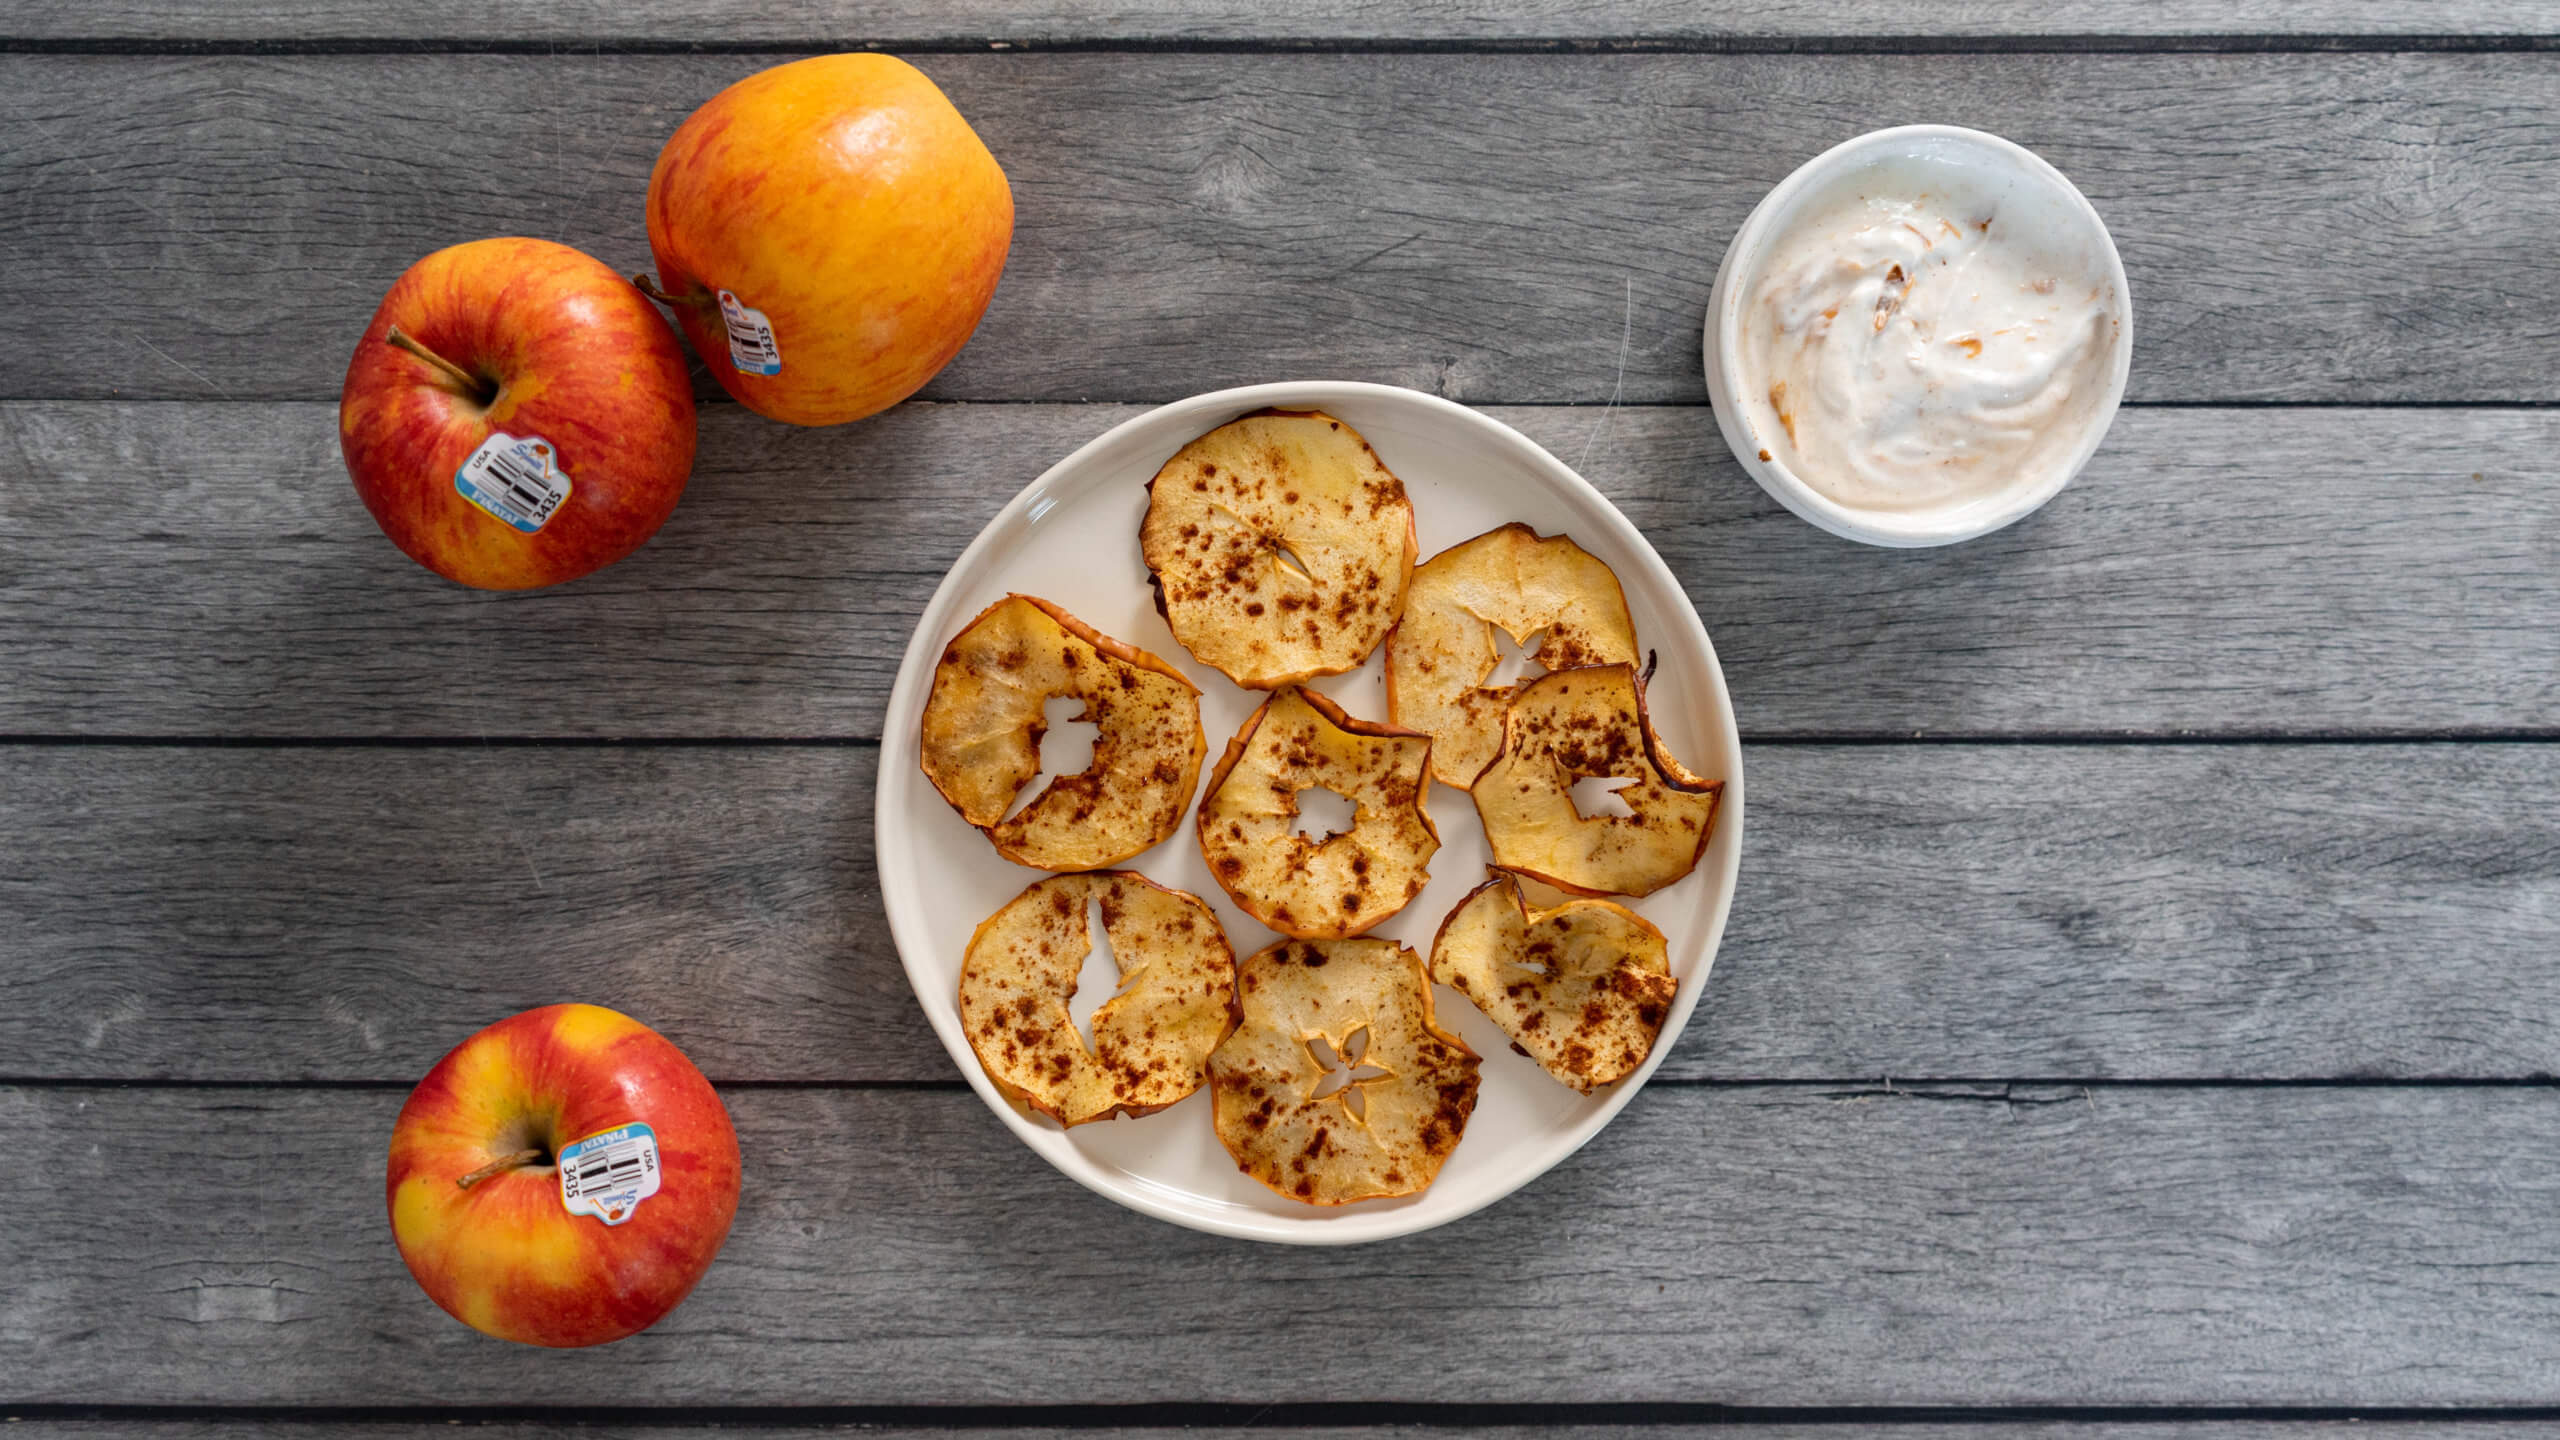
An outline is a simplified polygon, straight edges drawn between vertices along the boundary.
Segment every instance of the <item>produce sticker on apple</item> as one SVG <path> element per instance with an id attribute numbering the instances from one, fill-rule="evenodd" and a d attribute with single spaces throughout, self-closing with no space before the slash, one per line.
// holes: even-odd
<path id="1" fill-rule="evenodd" d="M 496 430 L 475 449 L 455 474 L 455 487 L 468 501 L 493 517 L 524 533 L 537 533 L 567 499 L 572 488 L 569 476 L 558 467 L 556 449 L 540 436 L 519 438 Z"/>
<path id="2" fill-rule="evenodd" d="M 771 325 L 764 312 L 745 306 L 732 291 L 722 289 L 716 294 L 727 332 L 732 363 L 739 372 L 769 376 L 781 373 L 781 361 Z"/>
<path id="3" fill-rule="evenodd" d="M 627 1220 L 640 1201 L 658 1192 L 661 1174 L 655 1132 L 645 1123 L 633 1123 L 595 1134 L 563 1148 L 557 1156 L 563 1206 L 572 1214 L 594 1215 L 608 1225 L 618 1225 Z"/>

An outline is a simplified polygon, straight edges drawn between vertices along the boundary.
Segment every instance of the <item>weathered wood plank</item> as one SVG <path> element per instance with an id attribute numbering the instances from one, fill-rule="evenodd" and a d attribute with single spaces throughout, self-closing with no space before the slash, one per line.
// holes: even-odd
<path id="1" fill-rule="evenodd" d="M 1666 0 L 1605 4 L 1584 0 L 1506 0 L 1498 5 L 1432 0 L 1312 0 L 1280 10 L 1230 0 L 1121 0 L 1095 5 L 1021 4 L 1006 0 L 780 0 L 744 10 L 706 0 L 573 0 L 533 8 L 417 0 L 350 8 L 339 0 L 116 0 L 67 8 L 22 0 L 0 8 L 0 36 L 47 41 L 270 41 L 290 43 L 361 39 L 612 45 L 649 41 L 902 46 L 993 40 L 1017 44 L 1245 42 L 1316 46 L 1342 41 L 1515 42 L 1550 40 L 1676 44 L 1812 38 L 1867 45 L 1897 37 L 1949 39 L 2519 35 L 2560 33 L 2549 14 L 2496 0 L 2450 0 L 2421 9 L 2385 0 L 2329 0 L 2300 4 L 2234 4 L 2184 0 L 2132 6 L 2100 0 L 1975 0 L 1963 5 L 1912 6 L 1893 0 L 1734 0 L 1708 8 Z"/>
<path id="2" fill-rule="evenodd" d="M 815 432 L 771 425 L 728 405 L 706 409 L 700 465 L 681 509 L 640 555 L 588 581 L 526 596 L 486 596 L 440 583 L 384 542 L 345 482 L 329 405 L 139 405 L 45 402 L 0 407 L 0 734 L 273 736 L 879 736 L 894 667 L 934 585 L 984 521 L 1053 460 L 1135 411 L 1120 406 L 909 406 L 856 428 Z M 2560 731 L 2560 414 L 2539 411 L 2127 410 L 2084 478 L 2036 517 L 1999 535 L 1937 552 L 1883 552 L 1830 539 L 1783 512 L 1740 473 L 1704 408 L 1527 408 L 1493 412 L 1582 467 L 1646 532 L 1687 586 L 1715 639 L 1746 735 L 2300 734 Z"/>
<path id="3" fill-rule="evenodd" d="M 2132 396 L 2140 400 L 2560 400 L 2560 274 L 2543 261 L 2560 215 L 2560 68 L 2540 54 L 2136 55 L 1318 55 L 1047 53 L 924 58 L 1010 168 L 1021 222 L 1010 270 L 976 341 L 927 393 L 944 399 L 1164 399 L 1213 385 L 1310 373 L 1398 381 L 1477 401 L 1694 401 L 1702 395 L 1698 331 L 1716 260 L 1750 205 L 1802 159 L 1862 128 L 1954 116 L 2034 145 L 2079 181 L 2116 228 L 2138 301 Z M 630 269 L 647 263 L 640 202 L 656 148 L 685 112 L 773 56 L 592 54 L 150 58 L 49 54 L 0 56 L 0 248 L 0 298 L 21 337 L 4 393 L 24 397 L 324 398 L 335 395 L 353 338 L 394 276 L 427 249 L 492 233 L 548 234 Z"/>
<path id="4" fill-rule="evenodd" d="M 569 997 L 616 1005 L 659 1024 L 724 1081 L 957 1080 L 909 991 L 883 920 L 871 844 L 875 749 L 137 749 L 81 746 L 0 748 L 0 933 L 12 937 L 0 984 L 0 1074 L 43 1078 L 410 1081 L 471 1030 L 518 1009 Z M 2560 1063 L 2560 746 L 2046 747 L 1753 747 L 1747 856 L 1731 923 L 1703 1005 L 1662 1074 L 1719 1081 L 1861 1077 L 2279 1078 L 2545 1075 Z"/>
<path id="5" fill-rule="evenodd" d="M 397 1093 L 34 1089 L 0 1092 L 0 1161 L 13 1216 L 0 1231 L 0 1366 L 22 1401 L 445 1404 L 462 1376 L 481 1404 L 1089 1403 L 1327 1398 L 1451 1402 L 1669 1400 L 1808 1405 L 2261 1404 L 2489 1406 L 2554 1402 L 2560 1244 L 2547 1220 L 2560 1195 L 2560 1090 L 2293 1089 L 2048 1092 L 2003 1100 L 1842 1100 L 1795 1088 L 1650 1092 L 1584 1152 L 1513 1200 L 1430 1235 L 1354 1252 L 1267 1248 L 1186 1233 L 1118 1210 L 1037 1164 L 963 1093 L 736 1091 L 747 1192 L 726 1252 L 690 1303 L 644 1338 L 571 1356 L 507 1347 L 476 1338 L 415 1294 L 386 1238 L 378 1178 Z"/>

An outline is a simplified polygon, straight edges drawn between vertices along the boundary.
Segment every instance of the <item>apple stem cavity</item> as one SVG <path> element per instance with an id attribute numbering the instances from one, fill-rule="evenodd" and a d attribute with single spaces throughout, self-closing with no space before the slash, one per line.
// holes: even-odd
<path id="1" fill-rule="evenodd" d="M 447 376 L 478 404 L 486 406 L 496 399 L 498 387 L 441 356 L 394 324 L 389 329 L 385 339 L 387 343 L 424 361 Z"/>
<path id="2" fill-rule="evenodd" d="M 667 306 L 688 305 L 698 308 L 716 308 L 716 301 L 709 292 L 699 291 L 684 295 L 672 295 L 662 290 L 654 278 L 644 273 L 631 276 L 632 284 L 651 300 Z"/>
<path id="3" fill-rule="evenodd" d="M 498 1158 L 469 1173 L 458 1178 L 457 1185 L 466 1191 L 482 1181 L 543 1159 L 544 1151 L 528 1148 Z"/>

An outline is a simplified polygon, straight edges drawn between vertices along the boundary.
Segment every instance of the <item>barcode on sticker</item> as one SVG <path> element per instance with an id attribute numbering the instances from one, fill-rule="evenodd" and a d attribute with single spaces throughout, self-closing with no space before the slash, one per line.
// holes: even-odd
<path id="1" fill-rule="evenodd" d="M 718 292 L 718 300 L 728 336 L 733 365 L 739 372 L 771 376 L 780 373 L 781 361 L 771 325 L 763 312 L 744 305 L 735 294 L 724 289 Z"/>
<path id="2" fill-rule="evenodd" d="M 456 489 L 470 503 L 525 534 L 539 531 L 567 499 L 572 488 L 569 476 L 560 468 L 556 449 L 541 437 L 518 437 L 494 431 L 466 460 L 455 474 Z"/>
<path id="3" fill-rule="evenodd" d="M 659 1154 L 651 1126 L 637 1122 L 590 1136 L 560 1150 L 557 1160 L 563 1206 L 570 1214 L 592 1214 L 610 1226 L 626 1222 L 641 1200 L 658 1192 L 660 1185 Z"/>

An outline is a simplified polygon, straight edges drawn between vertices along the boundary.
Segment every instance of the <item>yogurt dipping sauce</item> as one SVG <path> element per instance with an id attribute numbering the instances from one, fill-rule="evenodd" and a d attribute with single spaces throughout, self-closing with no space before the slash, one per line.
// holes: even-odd
<path id="1" fill-rule="evenodd" d="M 1769 458 L 1836 503 L 1859 510 L 1908 512 L 1960 505 L 2028 483 L 2069 462 L 2121 389 L 2115 365 L 2123 310 L 2107 261 L 2072 227 L 2052 222 L 2048 197 L 2022 193 L 2017 179 L 1927 153 L 1889 156 L 1837 178 L 1769 242 L 1739 312 L 1741 373 L 1732 386 Z"/>

